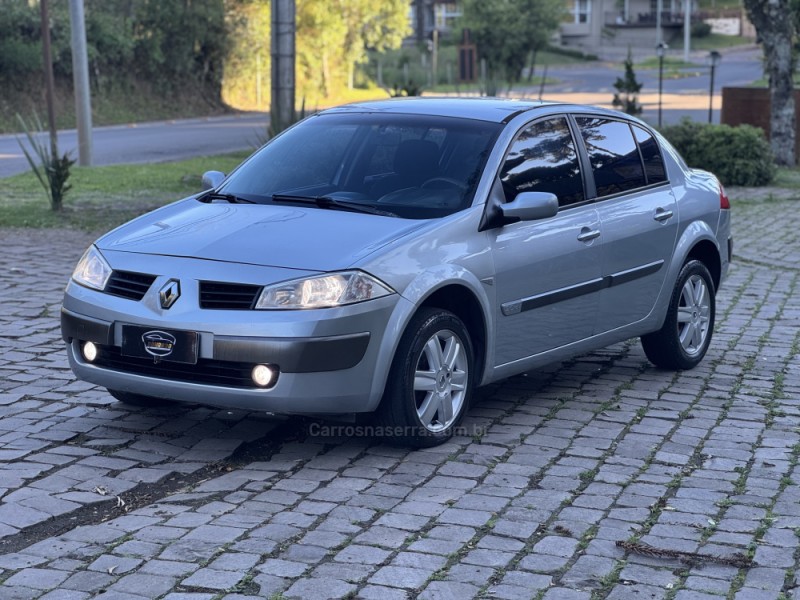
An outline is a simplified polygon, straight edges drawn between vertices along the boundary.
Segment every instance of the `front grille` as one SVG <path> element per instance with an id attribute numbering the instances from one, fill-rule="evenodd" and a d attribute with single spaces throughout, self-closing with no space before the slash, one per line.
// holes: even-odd
<path id="1" fill-rule="evenodd" d="M 156 276 L 146 274 L 124 271 L 115 271 L 112 272 L 103 292 L 113 295 L 138 301 L 142 299 L 156 278 Z"/>
<path id="2" fill-rule="evenodd" d="M 200 281 L 200 308 L 207 309 L 249 310 L 254 308 L 262 287 L 253 285 Z"/>
<path id="3" fill-rule="evenodd" d="M 162 361 L 155 364 L 152 359 L 123 356 L 117 347 L 101 346 L 98 356 L 92 365 L 116 371 L 152 377 L 167 380 L 206 384 L 237 388 L 252 388 L 263 389 L 254 385 L 252 378 L 253 364 L 200 358 L 195 365 Z"/>

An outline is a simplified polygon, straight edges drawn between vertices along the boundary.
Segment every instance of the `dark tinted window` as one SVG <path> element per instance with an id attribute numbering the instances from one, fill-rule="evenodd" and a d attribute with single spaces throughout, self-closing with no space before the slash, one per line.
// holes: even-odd
<path id="1" fill-rule="evenodd" d="M 667 180 L 665 169 L 659 146 L 651 134 L 639 127 L 632 126 L 643 159 L 647 183 L 651 184 L 663 182 Z"/>
<path id="2" fill-rule="evenodd" d="M 501 172 L 501 179 L 507 201 L 511 201 L 519 192 L 534 191 L 550 192 L 558 197 L 559 205 L 563 206 L 583 201 L 585 198 L 576 150 L 566 118 L 559 117 L 536 122 L 526 128 L 512 144 Z"/>
<path id="3" fill-rule="evenodd" d="M 577 117 L 577 121 L 589 156 L 594 176 L 598 197 L 619 193 L 646 185 L 641 159 L 629 125 L 624 122 L 592 117 Z"/>

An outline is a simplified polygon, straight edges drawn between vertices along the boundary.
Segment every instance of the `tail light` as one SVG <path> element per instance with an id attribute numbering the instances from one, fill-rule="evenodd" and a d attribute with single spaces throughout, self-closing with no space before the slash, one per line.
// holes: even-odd
<path id="1" fill-rule="evenodd" d="M 730 209 L 730 202 L 721 183 L 720 186 L 720 209 Z"/>

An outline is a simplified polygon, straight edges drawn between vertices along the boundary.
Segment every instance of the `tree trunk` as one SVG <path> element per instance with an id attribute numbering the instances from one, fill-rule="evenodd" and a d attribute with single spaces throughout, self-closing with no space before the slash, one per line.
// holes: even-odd
<path id="1" fill-rule="evenodd" d="M 770 142 L 777 164 L 787 166 L 795 166 L 795 105 L 793 91 L 793 79 L 794 63 L 792 49 L 792 41 L 794 30 L 794 20 L 789 0 L 744 0 L 748 14 L 762 41 L 765 58 L 765 69 L 769 84 L 771 103 L 770 128 Z"/>

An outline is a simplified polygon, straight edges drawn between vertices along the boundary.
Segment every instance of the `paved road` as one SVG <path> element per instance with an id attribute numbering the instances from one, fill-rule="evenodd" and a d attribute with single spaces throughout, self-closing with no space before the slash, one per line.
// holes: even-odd
<path id="1" fill-rule="evenodd" d="M 265 131 L 267 116 L 261 113 L 250 113 L 241 115 L 138 124 L 127 126 L 97 127 L 94 131 L 94 164 L 99 165 L 126 163 L 150 163 L 223 153 L 255 147 Z M 1 135 L 0 140 L 0 178 L 25 171 L 29 168 L 15 135 Z M 59 132 L 59 148 L 61 152 L 72 151 L 77 158 L 77 134 L 74 130 Z"/>
<path id="2" fill-rule="evenodd" d="M 798 597 L 795 571 L 800 550 L 800 356 L 800 248 L 796 199 L 765 202 L 734 201 L 737 259 L 719 299 L 717 332 L 706 360 L 692 372 L 670 373 L 651 367 L 637 342 L 625 343 L 482 389 L 465 423 L 465 434 L 442 447 L 413 453 L 342 431 L 327 431 L 316 422 L 188 406 L 146 410 L 119 405 L 104 390 L 73 380 L 59 336 L 58 313 L 63 283 L 91 236 L 71 231 L 0 231 L 6 249 L 0 263 L 0 598 L 82 600 L 100 595 L 117 600 L 243 600 L 256 597 L 315 598 L 535 598 L 539 600 L 703 599 L 773 600 Z M 653 548 L 642 555 L 642 546 L 616 546 L 627 539 Z"/>

